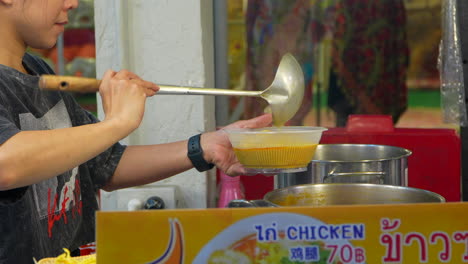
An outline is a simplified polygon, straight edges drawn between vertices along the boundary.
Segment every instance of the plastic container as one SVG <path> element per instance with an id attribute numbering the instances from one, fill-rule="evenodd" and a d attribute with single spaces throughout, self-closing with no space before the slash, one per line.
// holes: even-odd
<path id="1" fill-rule="evenodd" d="M 227 175 L 222 172 L 219 172 L 220 178 L 219 191 L 218 208 L 222 208 L 227 207 L 228 203 L 233 200 L 238 199 L 245 199 L 244 191 L 243 190 L 240 179 L 240 176 L 232 177 Z"/>
<path id="2" fill-rule="evenodd" d="M 275 174 L 285 172 L 295 172 L 307 170 L 307 165 L 313 157 L 322 134 L 322 132 L 328 129 L 321 127 L 291 126 L 289 127 L 272 127 L 256 129 L 239 128 L 235 129 L 225 129 L 228 135 L 237 157 L 240 163 L 246 168 L 248 173 L 253 174 Z"/>

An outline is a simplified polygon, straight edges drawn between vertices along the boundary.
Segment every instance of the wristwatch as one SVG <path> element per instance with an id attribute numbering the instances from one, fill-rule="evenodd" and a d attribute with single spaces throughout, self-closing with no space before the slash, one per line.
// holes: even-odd
<path id="1" fill-rule="evenodd" d="M 201 134 L 197 134 L 199 135 L 192 136 L 188 141 L 188 151 L 187 155 L 188 157 L 191 161 L 194 167 L 200 172 L 206 171 L 212 169 L 214 166 L 214 164 L 208 163 L 203 157 L 203 150 L 202 150 L 200 142 Z"/>

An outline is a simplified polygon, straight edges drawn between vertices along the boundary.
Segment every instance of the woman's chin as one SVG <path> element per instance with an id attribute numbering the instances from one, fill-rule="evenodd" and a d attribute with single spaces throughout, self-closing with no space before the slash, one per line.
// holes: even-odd
<path id="1" fill-rule="evenodd" d="M 52 40 L 54 41 L 46 41 L 39 43 L 33 43 L 29 45 L 28 46 L 35 49 L 41 49 L 45 50 L 53 48 L 57 43 L 57 40 Z"/>

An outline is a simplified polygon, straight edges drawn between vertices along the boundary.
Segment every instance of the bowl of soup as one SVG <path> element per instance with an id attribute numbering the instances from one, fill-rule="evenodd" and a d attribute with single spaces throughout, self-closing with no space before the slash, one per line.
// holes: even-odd
<path id="1" fill-rule="evenodd" d="M 300 126 L 285 126 L 283 127 L 271 127 L 254 129 L 242 128 L 223 129 L 228 135 L 237 158 L 242 165 L 247 169 L 247 173 L 253 173 L 274 174 L 284 172 L 295 172 L 307 170 L 307 165 L 312 159 L 323 132 L 328 129 L 322 127 Z"/>

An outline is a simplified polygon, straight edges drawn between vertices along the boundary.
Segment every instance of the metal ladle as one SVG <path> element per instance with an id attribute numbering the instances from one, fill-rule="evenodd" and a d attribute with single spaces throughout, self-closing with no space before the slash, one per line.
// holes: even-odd
<path id="1" fill-rule="evenodd" d="M 262 97 L 268 102 L 273 118 L 273 124 L 276 126 L 281 126 L 294 116 L 301 105 L 304 94 L 304 76 L 300 65 L 291 54 L 287 53 L 282 58 L 280 62 L 274 79 L 271 85 L 263 91 L 246 91 L 212 88 L 199 88 L 176 86 L 159 85 L 160 89 L 156 95 L 164 94 L 179 95 L 177 94 L 196 95 L 211 95 Z M 101 80 L 89 78 L 70 76 L 42 75 L 39 81 L 39 86 L 41 89 L 54 90 L 59 90 L 75 92 L 98 92 Z"/>

